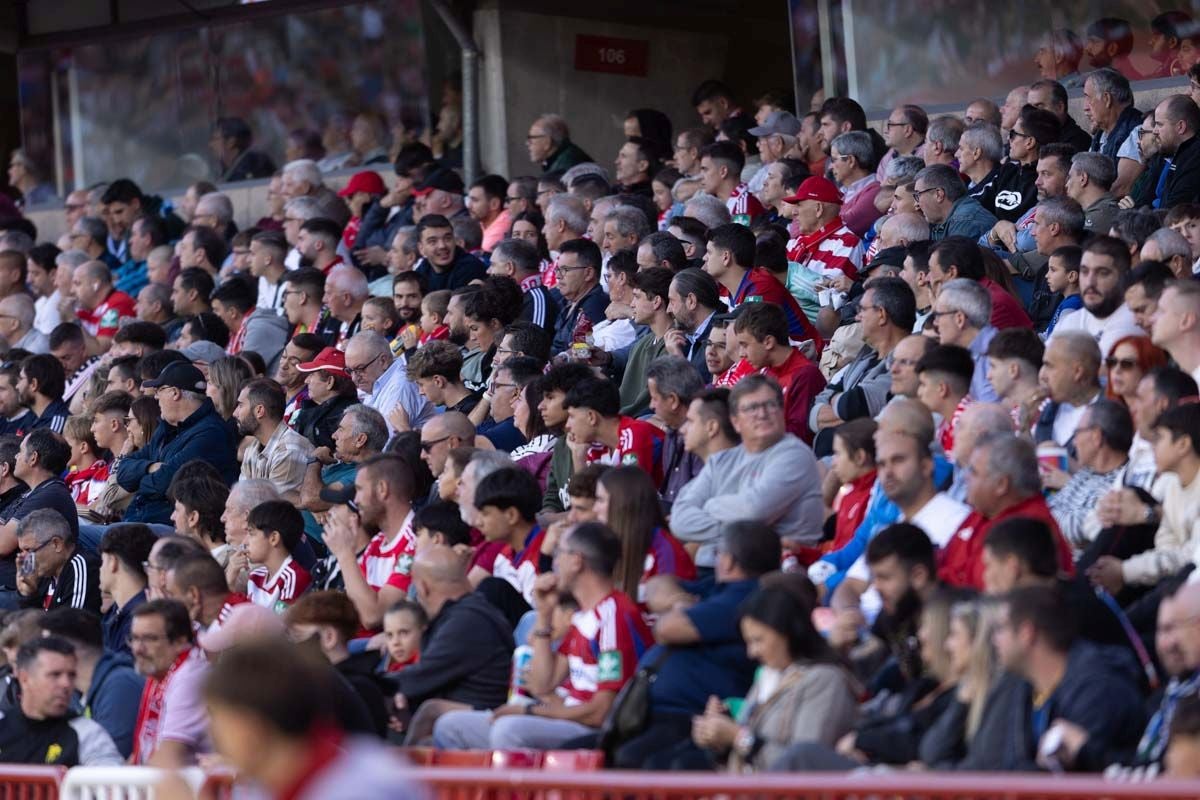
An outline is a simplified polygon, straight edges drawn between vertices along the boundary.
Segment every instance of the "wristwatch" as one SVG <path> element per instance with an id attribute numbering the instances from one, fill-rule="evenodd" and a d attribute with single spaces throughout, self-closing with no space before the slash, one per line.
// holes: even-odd
<path id="1" fill-rule="evenodd" d="M 734 748 L 737 753 L 745 759 L 749 760 L 756 754 L 761 745 L 758 738 L 749 728 L 741 727 L 734 741 Z"/>

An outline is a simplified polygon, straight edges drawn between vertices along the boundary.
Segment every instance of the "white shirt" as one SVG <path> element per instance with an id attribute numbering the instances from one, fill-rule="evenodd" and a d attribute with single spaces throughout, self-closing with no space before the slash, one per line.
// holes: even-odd
<path id="1" fill-rule="evenodd" d="M 35 299 L 35 315 L 34 328 L 39 331 L 49 336 L 55 328 L 63 321 L 59 308 L 59 304 L 62 298 L 60 291 L 56 288 L 52 295 Z"/>
<path id="2" fill-rule="evenodd" d="M 938 492 L 910 520 L 906 520 L 902 513 L 900 521 L 909 521 L 924 531 L 936 547 L 940 548 L 946 545 L 970 513 L 970 507 L 952 498 L 946 492 Z M 847 572 L 846 577 L 866 581 L 871 579 L 864 555 L 859 557 Z"/>
<path id="3" fill-rule="evenodd" d="M 1076 312 L 1061 318 L 1054 328 L 1050 340 L 1064 332 L 1071 331 L 1082 331 L 1093 337 L 1100 347 L 1102 359 L 1110 355 L 1115 343 L 1126 336 L 1146 336 L 1145 332 L 1137 325 L 1133 313 L 1128 306 L 1122 304 L 1115 312 L 1105 319 L 1099 319 L 1085 307 Z"/>
<path id="4" fill-rule="evenodd" d="M 1061 446 L 1066 447 L 1073 437 L 1086 409 L 1087 405 L 1077 407 L 1067 403 L 1061 403 L 1054 419 L 1052 427 L 1052 433 L 1055 443 Z"/>
<path id="5" fill-rule="evenodd" d="M 421 428 L 436 412 L 433 406 L 421 394 L 416 384 L 408 379 L 404 359 L 395 359 L 389 368 L 377 380 L 371 395 L 359 394 L 363 404 L 380 412 L 387 423 L 390 436 L 395 432 L 388 414 L 398 405 L 403 405 L 413 431 Z"/>
<path id="6" fill-rule="evenodd" d="M 283 296 L 286 286 L 283 278 L 277 283 L 272 283 L 264 276 L 260 276 L 258 280 L 258 297 L 256 307 L 275 311 L 278 315 L 283 315 Z"/>

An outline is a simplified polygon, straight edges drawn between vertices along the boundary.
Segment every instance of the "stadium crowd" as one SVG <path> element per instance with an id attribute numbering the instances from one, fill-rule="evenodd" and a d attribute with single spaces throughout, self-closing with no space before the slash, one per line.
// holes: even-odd
<path id="1" fill-rule="evenodd" d="M 336 752 L 346 733 L 442 749 L 601 749 L 616 768 L 758 771 L 850 770 L 867 765 L 950 770 L 1110 771 L 1139 776 L 1200 775 L 1200 281 L 1200 67 L 1191 67 L 1192 90 L 1139 111 L 1128 80 L 1097 53 L 1082 85 L 1086 126 L 1069 117 L 1065 84 L 1050 77 L 1012 91 L 1003 107 L 978 98 L 958 117 L 899 105 L 876 132 L 855 100 L 838 96 L 799 116 L 773 93 L 744 108 L 726 85 L 706 80 L 692 98 L 698 117 L 681 132 L 653 108 L 631 111 L 611 166 L 594 161 L 550 113 L 530 123 L 528 175 L 464 180 L 419 142 L 400 147 L 389 180 L 365 170 L 335 193 L 314 160 L 291 160 L 272 178 L 269 215 L 238 231 L 230 198 L 211 185 L 191 185 L 177 215 L 126 178 L 70 195 L 66 234 L 49 244 L 19 215 L 0 222 L 0 599 L 6 687 L 0 707 L 0 761 L 175 766 L 221 761 L 274 788 L 376 776 L 371 749 Z M 242 126 L 223 120 L 229 163 L 259 163 Z"/>

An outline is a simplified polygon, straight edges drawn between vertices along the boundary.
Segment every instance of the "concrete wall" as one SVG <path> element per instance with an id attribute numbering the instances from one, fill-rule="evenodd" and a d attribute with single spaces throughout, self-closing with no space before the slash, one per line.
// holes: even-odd
<path id="1" fill-rule="evenodd" d="M 529 160 L 524 141 L 531 122 L 542 113 L 555 112 L 568 119 L 572 138 L 609 171 L 623 140 L 622 124 L 626 111 L 639 107 L 654 107 L 669 115 L 677 130 L 699 123 L 689 98 L 693 89 L 703 78 L 724 74 L 727 38 L 721 35 L 645 27 L 485 7 L 474 14 L 475 38 L 484 54 L 481 64 L 481 106 L 482 160 L 486 170 L 513 176 L 541 172 Z M 575 70 L 575 35 L 582 34 L 649 40 L 649 64 L 646 78 Z"/>

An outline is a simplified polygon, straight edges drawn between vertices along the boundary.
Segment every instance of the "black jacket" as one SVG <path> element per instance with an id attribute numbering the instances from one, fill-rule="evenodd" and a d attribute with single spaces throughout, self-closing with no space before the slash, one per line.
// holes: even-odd
<path id="1" fill-rule="evenodd" d="M 1070 145 L 1075 148 L 1076 152 L 1086 152 L 1090 149 L 1092 141 L 1092 135 L 1083 130 L 1070 115 L 1067 115 L 1067 119 L 1062 129 L 1059 141 Z"/>
<path id="2" fill-rule="evenodd" d="M 386 701 L 388 686 L 374 671 L 379 662 L 378 653 L 370 650 L 351 655 L 346 659 L 336 664 L 335 668 L 355 690 L 363 702 L 369 714 L 374 733 L 381 738 L 387 734 L 388 715 Z"/>
<path id="3" fill-rule="evenodd" d="M 428 282 L 428 292 L 446 289 L 452 290 L 467 285 L 473 280 L 486 278 L 486 266 L 479 259 L 460 248 L 456 248 L 453 261 L 449 269 L 443 272 L 436 271 L 428 259 L 421 258 L 414 271 L 424 276 Z"/>
<path id="4" fill-rule="evenodd" d="M 1195 203 L 1200 197 L 1200 137 L 1194 136 L 1181 143 L 1172 159 L 1164 189 L 1164 198 L 1162 208 L 1167 209 L 1186 203 Z"/>
<path id="5" fill-rule="evenodd" d="M 123 762 L 111 738 L 98 723 L 89 718 L 70 715 L 51 719 L 33 720 L 25 716 L 16 700 L 0 705 L 0 762 L 9 763 L 64 766 L 117 766 Z"/>
<path id="6" fill-rule="evenodd" d="M 472 592 L 457 600 L 446 602 L 423 635 L 419 662 L 386 676 L 405 697 L 409 708 L 414 710 L 423 700 L 436 698 L 462 703 L 479 710 L 496 708 L 505 703 L 509 686 L 512 654 L 515 646 L 511 627 L 501 612 L 477 592 Z"/>
<path id="7" fill-rule="evenodd" d="M 1021 164 L 1013 160 L 1001 166 L 985 198 L 991 203 L 984 203 L 984 198 L 980 199 L 981 205 L 999 219 L 1014 222 L 1037 203 L 1037 190 L 1035 184 L 1037 173 L 1036 164 Z"/>
<path id="8" fill-rule="evenodd" d="M 331 452 L 336 448 L 331 436 L 337 427 L 346 408 L 359 402 L 355 394 L 337 396 L 319 405 L 303 408 L 297 420 L 296 431 L 313 443 L 315 447 L 329 447 Z"/>

